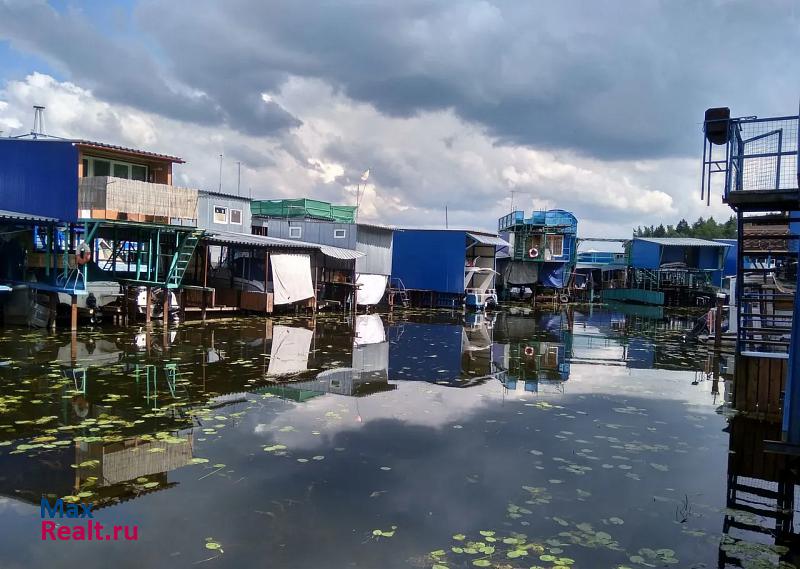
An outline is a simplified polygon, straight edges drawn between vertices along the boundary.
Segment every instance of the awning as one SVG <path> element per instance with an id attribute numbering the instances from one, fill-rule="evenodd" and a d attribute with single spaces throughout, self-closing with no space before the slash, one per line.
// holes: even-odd
<path id="1" fill-rule="evenodd" d="M 334 258 L 344 260 L 354 260 L 365 256 L 365 253 L 359 251 L 323 245 L 318 245 L 320 251 L 325 255 Z"/>
<path id="2" fill-rule="evenodd" d="M 273 279 L 274 305 L 288 304 L 313 297 L 314 291 L 311 275 L 310 255 L 305 254 L 272 254 L 270 257 Z"/>
<path id="3" fill-rule="evenodd" d="M 58 221 L 56 218 L 48 217 L 5 210 L 0 210 L 0 218 L 33 222 L 54 222 Z"/>
<path id="4" fill-rule="evenodd" d="M 386 289 L 387 281 L 388 277 L 384 275 L 364 274 L 358 274 L 356 280 L 356 285 L 359 286 L 357 294 L 357 303 L 360 305 L 374 305 L 379 303 L 383 297 Z"/>
<path id="5" fill-rule="evenodd" d="M 482 245 L 496 246 L 501 247 L 508 247 L 509 243 L 503 239 L 499 237 L 472 233 L 468 233 L 468 236 L 475 240 L 477 242 Z"/>
<path id="6" fill-rule="evenodd" d="M 233 232 L 214 232 L 206 232 L 204 239 L 212 244 L 231 245 L 242 245 L 268 249 L 273 248 L 312 250 L 317 250 L 327 256 L 343 260 L 353 260 L 365 256 L 365 253 L 353 250 L 297 240 Z"/>

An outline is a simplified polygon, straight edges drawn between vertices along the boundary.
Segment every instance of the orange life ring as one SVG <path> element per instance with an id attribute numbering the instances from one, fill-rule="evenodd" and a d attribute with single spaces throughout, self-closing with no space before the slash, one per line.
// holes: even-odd
<path id="1" fill-rule="evenodd" d="M 535 258 L 539 256 L 539 252 L 537 248 L 533 247 L 531 247 L 528 252 L 529 257 L 531 258 Z"/>
<path id="2" fill-rule="evenodd" d="M 86 242 L 82 242 L 77 248 L 75 257 L 77 265 L 83 265 L 91 261 L 92 254 L 90 249 Z"/>

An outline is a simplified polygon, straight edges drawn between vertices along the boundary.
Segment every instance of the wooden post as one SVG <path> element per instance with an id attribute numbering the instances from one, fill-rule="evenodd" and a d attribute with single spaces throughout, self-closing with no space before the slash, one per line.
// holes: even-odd
<path id="1" fill-rule="evenodd" d="M 170 295 L 171 297 L 170 292 L 168 288 L 164 286 L 162 297 L 162 314 L 163 322 L 165 329 L 169 323 Z"/>
<path id="2" fill-rule="evenodd" d="M 76 332 L 78 327 L 78 314 L 77 295 L 72 293 L 71 298 L 71 316 L 70 327 L 71 331 Z"/>
<path id="3" fill-rule="evenodd" d="M 48 327 L 54 332 L 56 328 L 56 321 L 58 302 L 58 294 L 54 292 L 49 295 L 50 302 L 49 313 Z"/>
<path id="4" fill-rule="evenodd" d="M 146 295 L 145 318 L 145 322 L 150 325 L 151 319 L 151 310 L 152 306 L 151 297 L 151 289 L 148 285 L 146 288 L 145 286 Z"/>
<path id="5" fill-rule="evenodd" d="M 209 251 L 209 246 L 207 243 L 205 246 L 205 256 L 203 271 L 203 287 L 204 289 L 202 294 L 201 317 L 202 321 L 206 321 L 206 308 L 207 304 L 206 299 L 206 291 L 208 280 Z"/>
<path id="6" fill-rule="evenodd" d="M 724 308 L 724 295 L 717 292 L 716 300 L 715 321 L 715 350 L 719 350 L 721 348 L 722 332 L 722 316 Z"/>

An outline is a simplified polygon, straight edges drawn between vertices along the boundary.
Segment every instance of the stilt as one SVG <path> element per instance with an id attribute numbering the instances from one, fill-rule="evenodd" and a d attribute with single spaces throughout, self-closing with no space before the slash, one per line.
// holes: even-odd
<path id="1" fill-rule="evenodd" d="M 146 288 L 145 286 L 146 295 L 145 318 L 146 325 L 151 323 L 152 302 L 151 297 L 151 289 L 148 285 Z"/>
<path id="2" fill-rule="evenodd" d="M 71 298 L 71 308 L 70 327 L 71 331 L 76 332 L 78 327 L 78 310 L 77 295 L 72 293 Z"/>
<path id="3" fill-rule="evenodd" d="M 716 298 L 715 323 L 715 350 L 719 350 L 721 348 L 722 332 L 722 318 L 724 307 L 724 303 L 725 295 L 717 293 Z"/>
<path id="4" fill-rule="evenodd" d="M 168 327 L 169 321 L 170 297 L 170 291 L 166 287 L 163 289 L 162 300 L 162 312 L 163 324 L 165 328 Z"/>
<path id="5" fill-rule="evenodd" d="M 56 327 L 56 322 L 58 302 L 58 297 L 57 293 L 52 293 L 49 295 L 50 301 L 48 327 L 51 331 L 55 331 Z"/>

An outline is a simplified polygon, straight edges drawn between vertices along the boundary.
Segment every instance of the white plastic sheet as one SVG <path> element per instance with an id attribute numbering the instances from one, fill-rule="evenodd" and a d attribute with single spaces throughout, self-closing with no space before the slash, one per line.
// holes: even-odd
<path id="1" fill-rule="evenodd" d="M 365 274 L 359 274 L 356 279 L 356 284 L 360 286 L 357 293 L 357 303 L 360 305 L 374 305 L 380 302 L 384 294 L 387 283 L 387 278 L 385 275 Z"/>
<path id="2" fill-rule="evenodd" d="M 309 353 L 314 332 L 305 328 L 281 326 L 274 326 L 270 358 L 267 375 L 274 376 L 286 375 L 301 372 L 307 369 Z"/>
<path id="3" fill-rule="evenodd" d="M 288 304 L 313 297 L 314 292 L 311 274 L 310 256 L 301 254 L 270 254 L 274 294 L 274 305 Z"/>

